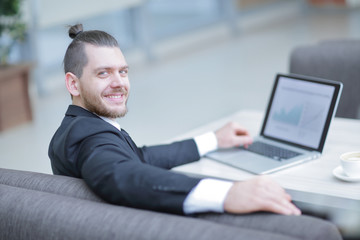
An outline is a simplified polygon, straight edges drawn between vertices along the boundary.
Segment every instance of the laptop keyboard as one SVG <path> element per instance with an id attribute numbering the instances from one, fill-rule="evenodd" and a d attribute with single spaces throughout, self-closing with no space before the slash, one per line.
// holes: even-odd
<path id="1" fill-rule="evenodd" d="M 272 158 L 272 159 L 280 161 L 289 159 L 294 157 L 300 155 L 300 153 L 296 152 L 286 149 L 268 144 L 261 142 L 257 141 L 259 142 L 255 142 L 249 146 L 246 150 L 265 156 Z"/>

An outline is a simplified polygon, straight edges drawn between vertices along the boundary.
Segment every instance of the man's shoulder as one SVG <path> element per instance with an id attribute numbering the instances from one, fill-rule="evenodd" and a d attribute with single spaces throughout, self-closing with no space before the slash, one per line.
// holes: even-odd
<path id="1" fill-rule="evenodd" d="M 98 117 L 80 116 L 65 116 L 64 120 L 58 130 L 64 134 L 68 135 L 71 138 L 82 139 L 88 136 L 95 136 L 99 134 L 104 134 L 108 133 L 117 135 L 119 131 L 113 126 Z"/>
<path id="2" fill-rule="evenodd" d="M 61 148 L 66 148 L 77 145 L 86 139 L 92 138 L 93 139 L 103 138 L 112 139 L 120 137 L 120 131 L 113 126 L 94 114 L 93 114 L 82 108 L 71 105 L 67 111 L 64 118 L 61 123 L 61 124 L 55 133 L 50 143 L 51 148 L 59 146 L 60 144 Z"/>
<path id="3" fill-rule="evenodd" d="M 103 120 L 95 115 L 94 116 L 72 115 L 66 115 L 61 124 L 50 141 L 48 152 L 49 157 L 50 157 L 53 169 L 58 173 L 73 176 L 80 176 L 75 166 L 78 161 L 80 151 L 81 152 L 88 152 L 83 149 L 90 149 L 100 144 L 103 145 L 109 144 L 114 145 L 114 143 L 120 144 L 125 141 L 120 140 L 121 136 L 119 131 L 113 126 Z M 70 169 L 72 169 L 71 173 L 69 173 Z M 65 170 L 64 166 L 67 166 Z"/>

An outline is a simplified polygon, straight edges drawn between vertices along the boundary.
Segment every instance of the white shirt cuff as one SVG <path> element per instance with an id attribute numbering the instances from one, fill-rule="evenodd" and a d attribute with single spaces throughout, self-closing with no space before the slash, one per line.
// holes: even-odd
<path id="1" fill-rule="evenodd" d="M 216 136 L 214 132 L 209 132 L 204 134 L 203 134 L 194 138 L 195 142 L 197 146 L 198 150 L 200 156 L 203 156 L 208 153 L 217 149 L 217 140 Z"/>
<path id="2" fill-rule="evenodd" d="M 217 212 L 221 213 L 224 212 L 224 202 L 228 192 L 232 186 L 233 182 L 226 181 L 213 179 L 203 179 L 196 185 L 188 195 L 185 200 L 183 206 L 183 210 L 185 214 L 190 214 L 202 212 Z"/>

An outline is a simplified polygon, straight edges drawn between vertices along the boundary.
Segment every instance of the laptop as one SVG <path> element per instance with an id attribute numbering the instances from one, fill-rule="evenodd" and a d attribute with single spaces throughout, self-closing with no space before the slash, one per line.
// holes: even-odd
<path id="1" fill-rule="evenodd" d="M 334 117 L 341 93 L 342 89 L 342 83 L 313 77 L 290 74 L 277 74 L 275 80 L 261 130 L 259 136 L 255 137 L 253 143 L 248 148 L 240 147 L 228 149 L 221 149 L 208 153 L 205 157 L 257 174 L 265 174 L 277 171 L 292 166 L 315 159 L 321 156 L 331 121 Z"/>

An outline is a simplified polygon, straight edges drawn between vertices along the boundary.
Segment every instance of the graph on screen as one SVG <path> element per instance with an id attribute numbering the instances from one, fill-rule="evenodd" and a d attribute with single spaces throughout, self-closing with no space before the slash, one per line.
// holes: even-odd
<path id="1" fill-rule="evenodd" d="M 274 96 L 269 113 L 269 117 L 265 127 L 264 132 L 267 136 L 274 137 L 279 139 L 301 144 L 312 147 L 316 147 L 319 143 L 327 116 L 331 101 L 332 94 L 334 90 L 332 86 L 327 86 L 314 83 L 297 81 L 291 79 L 283 78 L 279 80 Z"/>
<path id="2" fill-rule="evenodd" d="M 326 113 L 324 106 L 319 104 L 313 103 L 311 105 L 307 103 L 300 123 L 300 128 L 303 129 L 312 130 L 314 131 L 319 129 L 322 128 L 324 119 L 326 118 Z"/>
<path id="3" fill-rule="evenodd" d="M 284 108 L 282 108 L 274 113 L 273 116 L 273 120 L 284 123 L 289 124 L 296 126 L 299 124 L 302 115 L 303 109 L 303 105 L 297 105 L 288 110 L 287 110 Z"/>
<path id="4" fill-rule="evenodd" d="M 279 110 L 275 111 L 272 117 L 273 120 L 281 123 L 296 126 L 302 129 L 312 130 L 316 130 L 321 127 L 322 120 L 325 116 L 323 115 L 326 114 L 324 107 L 321 105 L 313 103 L 308 103 L 296 105 L 288 109 L 288 110 L 284 107 L 280 108 Z"/>

